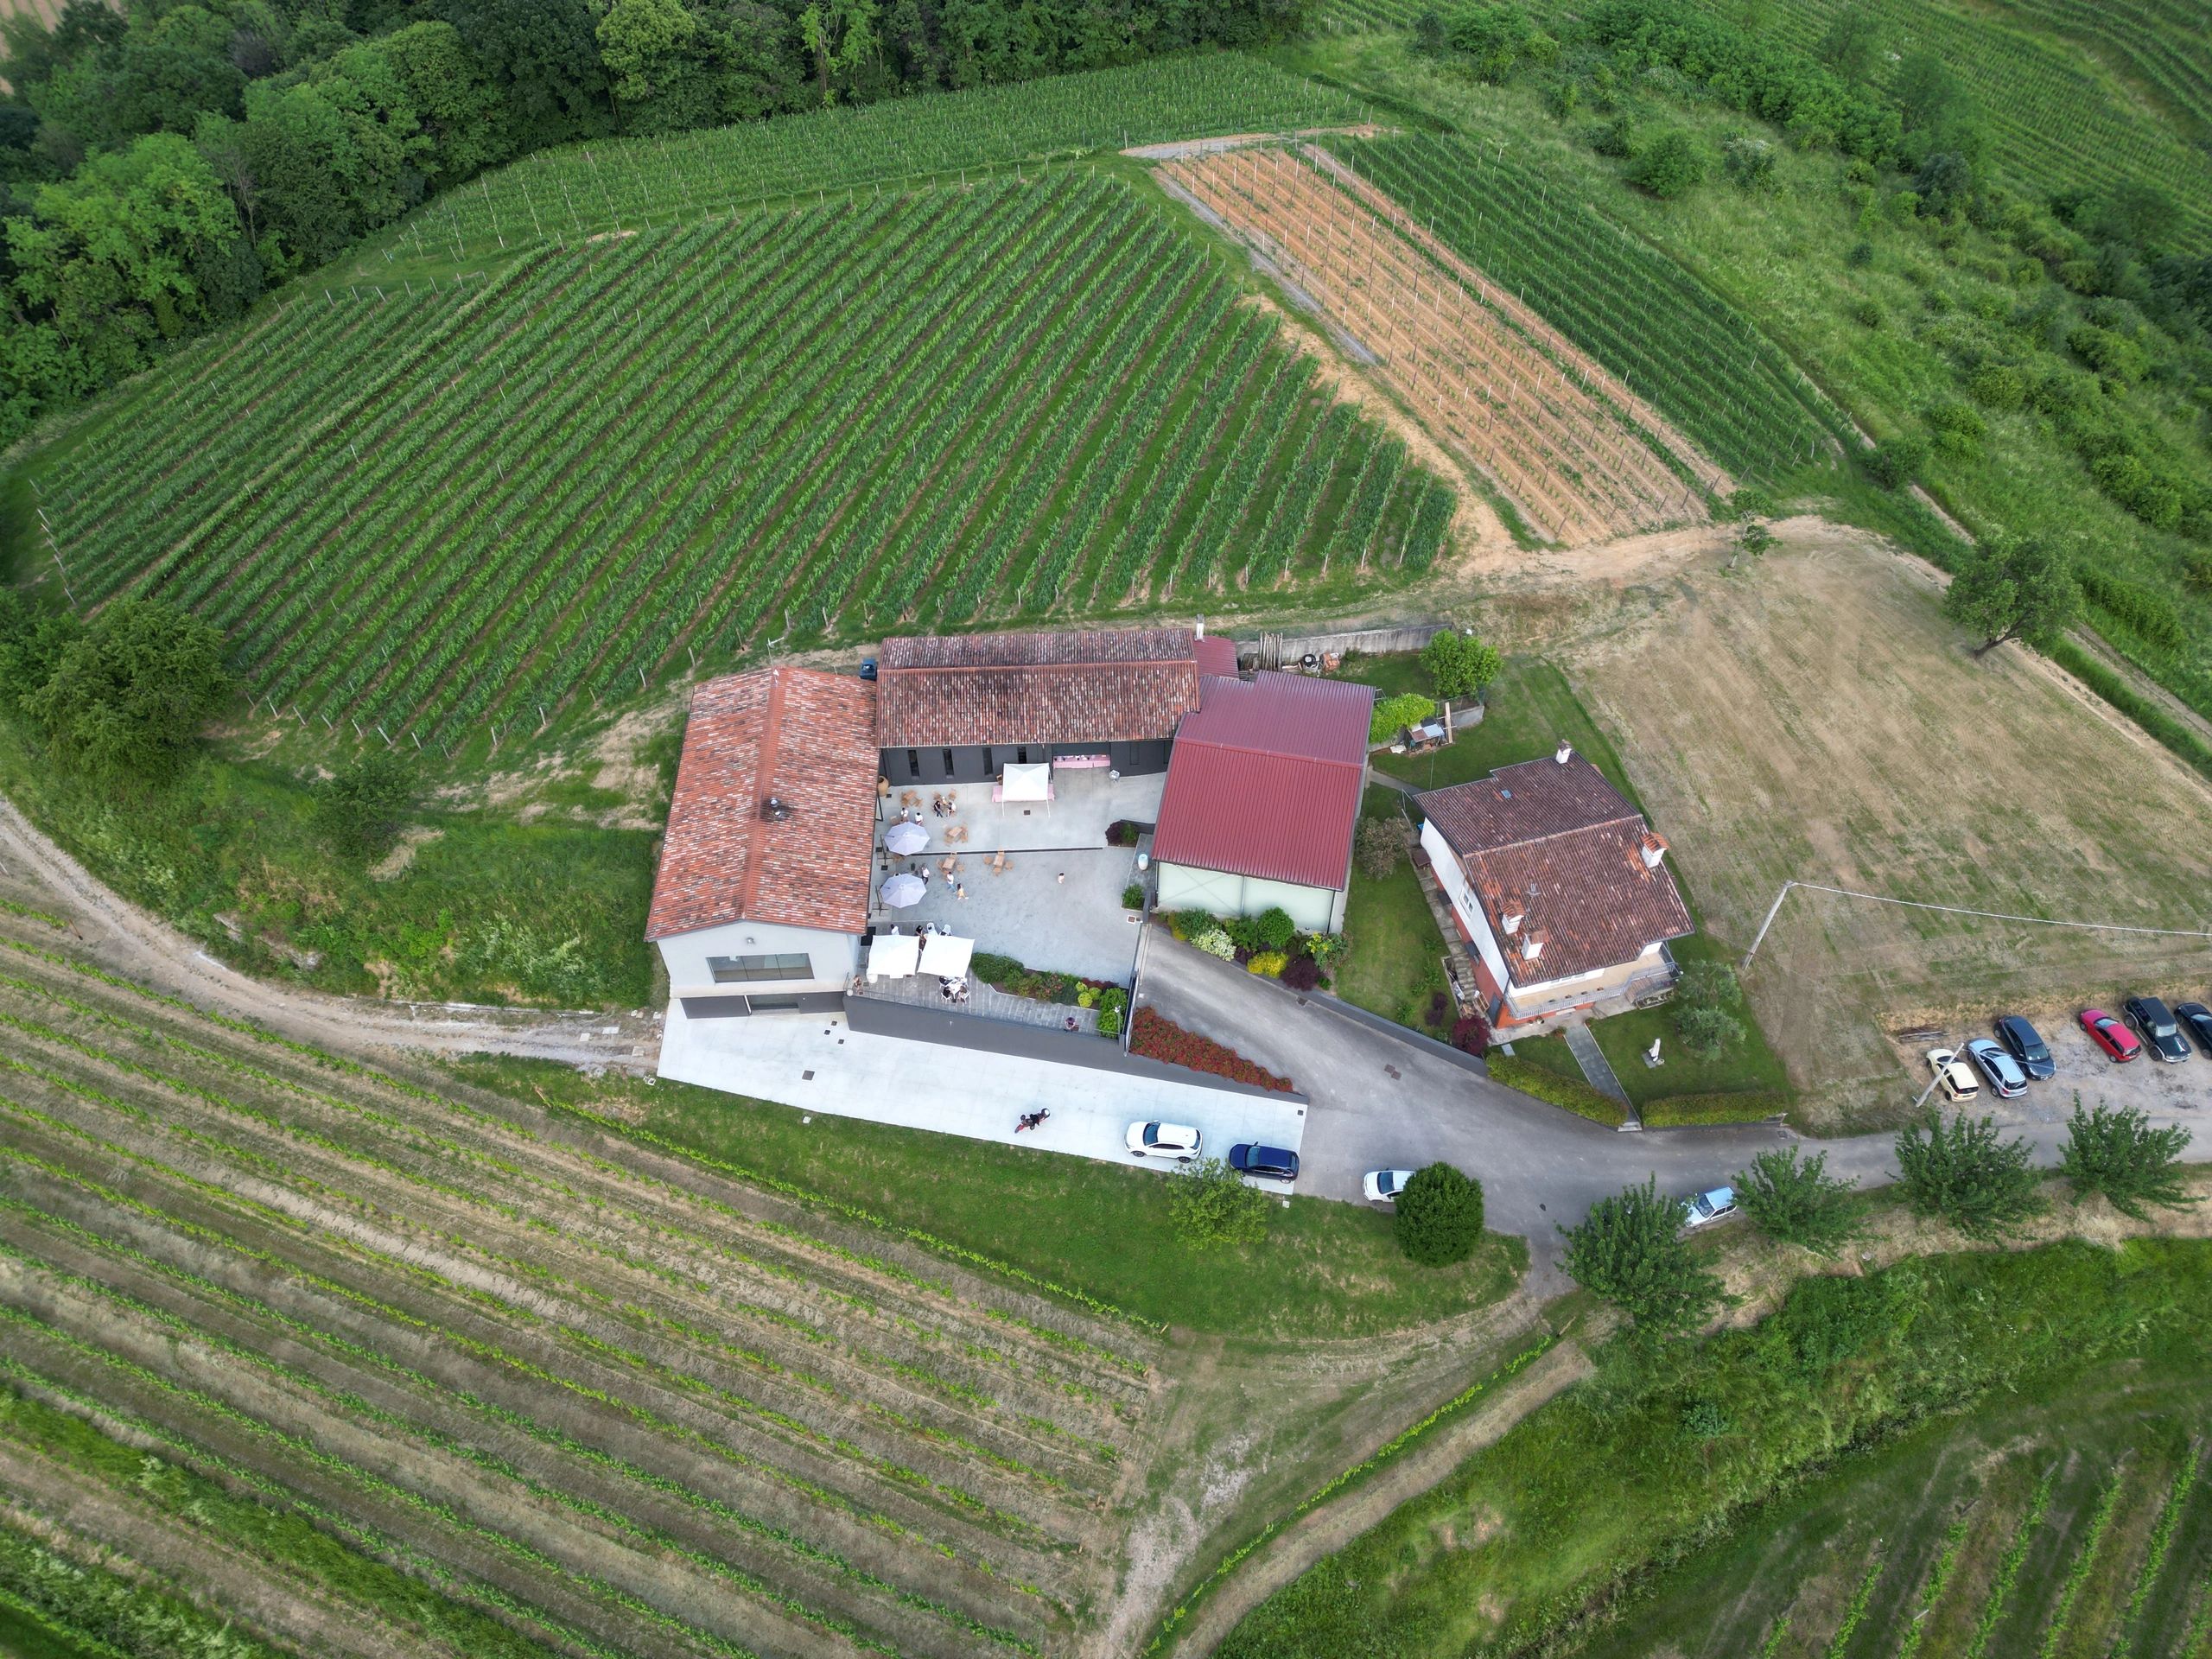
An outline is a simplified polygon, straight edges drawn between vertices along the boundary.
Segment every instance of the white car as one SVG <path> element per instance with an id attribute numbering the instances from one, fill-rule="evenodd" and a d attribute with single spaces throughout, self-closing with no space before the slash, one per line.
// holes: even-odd
<path id="1" fill-rule="evenodd" d="M 1408 1169 L 1382 1169 L 1366 1173 L 1363 1181 L 1363 1196 L 1370 1203 L 1394 1202 L 1415 1173 Z"/>
<path id="2" fill-rule="evenodd" d="M 1980 1091 L 1980 1082 L 1974 1071 L 1960 1053 L 1949 1048 L 1938 1047 L 1927 1051 L 1927 1060 L 1946 1097 L 1955 1103 L 1978 1100 Z"/>
<path id="3" fill-rule="evenodd" d="M 1684 1225 L 1694 1228 L 1718 1222 L 1737 1212 L 1736 1197 L 1732 1187 L 1722 1186 L 1694 1195 L 1683 1202 Z"/>
<path id="4" fill-rule="evenodd" d="M 1155 1122 L 1141 1122 L 1129 1124 L 1126 1138 L 1127 1149 L 1134 1156 L 1166 1158 L 1187 1163 L 1201 1155 L 1202 1138 L 1199 1129 L 1186 1126 Z"/>

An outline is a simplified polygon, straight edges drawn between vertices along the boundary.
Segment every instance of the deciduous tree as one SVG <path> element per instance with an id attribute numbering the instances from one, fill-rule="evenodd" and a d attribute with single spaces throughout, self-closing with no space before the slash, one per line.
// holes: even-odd
<path id="1" fill-rule="evenodd" d="M 88 776 L 117 782 L 139 782 L 159 777 L 170 770 L 229 690 L 219 632 L 200 618 L 156 600 L 125 599 L 113 604 L 57 654 L 44 683 L 20 697 L 22 710 L 41 728 L 55 758 Z"/>
<path id="2" fill-rule="evenodd" d="M 2147 1205 L 2177 1208 L 2202 1201 L 2189 1192 L 2180 1168 L 2181 1154 L 2192 1140 L 2189 1130 L 2178 1125 L 2155 1129 L 2139 1108 L 2112 1109 L 2102 1103 L 2085 1112 L 2078 1091 L 2075 1096 L 2067 1141 L 2061 1153 L 2060 1172 L 2071 1183 L 2075 1204 L 2101 1192 L 2115 1209 L 2137 1220 L 2148 1220 Z"/>
<path id="3" fill-rule="evenodd" d="M 1681 1232 L 1683 1218 L 1680 1204 L 1656 1192 L 1656 1178 L 1597 1202 L 1583 1222 L 1566 1230 L 1565 1268 L 1578 1283 L 1618 1305 L 1643 1329 L 1656 1332 L 1681 1331 L 1697 1325 L 1719 1303 L 1723 1293 L 1720 1281 L 1699 1265 Z"/>
<path id="4" fill-rule="evenodd" d="M 1205 1158 L 1181 1166 L 1169 1179 L 1169 1209 L 1176 1227 L 1186 1242 L 1202 1248 L 1256 1243 L 1265 1236 L 1269 1203 L 1264 1192 L 1249 1185 L 1220 1158 Z"/>
<path id="5" fill-rule="evenodd" d="M 1498 679 L 1503 665 L 1498 650 L 1470 634 L 1449 628 L 1433 636 L 1422 650 L 1421 661 L 1439 698 L 1457 699 L 1478 696 L 1486 686 Z"/>
<path id="6" fill-rule="evenodd" d="M 1468 1259 L 1481 1239 L 1484 1219 L 1484 1198 L 1480 1185 L 1449 1164 L 1437 1161 L 1414 1173 L 1395 1201 L 1394 1235 L 1407 1258 L 1422 1266 L 1444 1266 Z"/>
<path id="7" fill-rule="evenodd" d="M 1992 1239 L 2018 1232 L 2022 1224 L 2046 1208 L 2038 1176 L 2030 1165 L 2031 1148 L 2024 1139 L 2001 1140 L 1993 1117 L 1969 1118 L 1963 1114 L 1947 1120 L 1940 1109 L 1930 1106 L 1923 1120 L 1909 1126 L 1896 1138 L 1895 1148 L 1904 1198 L 1915 1213 L 1943 1219 L 1970 1236 Z"/>
<path id="8" fill-rule="evenodd" d="M 1739 1205 L 1769 1236 L 1804 1247 L 1823 1255 L 1832 1255 L 1858 1229 L 1861 1207 L 1850 1180 L 1827 1175 L 1825 1151 L 1802 1160 L 1795 1147 L 1758 1154 L 1750 1167 L 1734 1175 L 1732 1183 Z"/>
<path id="9" fill-rule="evenodd" d="M 1943 601 L 1947 615 L 1983 639 L 1971 653 L 1979 658 L 1998 645 L 2016 639 L 2037 645 L 2045 645 L 2064 632 L 2080 613 L 2081 595 L 2069 559 L 2047 543 L 2032 537 L 1986 548 L 1974 554 L 1955 578 Z"/>

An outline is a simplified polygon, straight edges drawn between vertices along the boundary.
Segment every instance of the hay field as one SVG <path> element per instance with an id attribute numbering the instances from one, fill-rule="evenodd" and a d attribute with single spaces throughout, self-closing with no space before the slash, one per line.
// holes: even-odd
<path id="1" fill-rule="evenodd" d="M 1738 950 L 1748 945 L 1783 880 L 1790 878 L 2003 912 L 2177 928 L 2212 927 L 2212 789 L 2043 662 L 2007 645 L 1977 664 L 1939 612 L 1936 576 L 1859 533 L 1805 519 L 1785 525 L 1776 553 L 1733 574 L 1707 568 L 1682 577 L 1678 599 L 1633 629 L 1582 648 L 1567 664 L 1594 713 L 1616 738 L 1652 817 L 1678 848 L 1714 936 Z M 2064 1020 L 2082 1002 L 2141 989 L 2202 998 L 2212 988 L 2212 944 L 1950 918 L 1797 892 L 1788 900 L 1745 983 L 1759 1017 L 1809 1098 L 1808 1121 L 1821 1127 L 1874 1121 L 1910 1100 L 1897 1032 L 1923 1024 L 1981 1027 L 2006 1008 Z"/>

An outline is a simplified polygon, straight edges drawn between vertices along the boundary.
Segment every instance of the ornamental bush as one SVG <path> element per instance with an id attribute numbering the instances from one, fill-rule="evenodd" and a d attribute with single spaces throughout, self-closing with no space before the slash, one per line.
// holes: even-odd
<path id="1" fill-rule="evenodd" d="M 1145 893 L 1141 883 L 1132 882 L 1124 888 L 1122 897 L 1122 908 L 1141 911 L 1145 906 Z"/>
<path id="2" fill-rule="evenodd" d="M 1255 919 L 1255 932 L 1258 941 L 1268 951 L 1279 953 L 1285 952 L 1297 932 L 1296 925 L 1287 912 L 1279 906 L 1270 906 Z"/>
<path id="3" fill-rule="evenodd" d="M 1205 1158 L 1179 1168 L 1169 1179 L 1168 1210 L 1184 1241 L 1199 1248 L 1257 1243 L 1265 1236 L 1269 1205 L 1267 1193 L 1249 1185 L 1220 1158 Z"/>
<path id="4" fill-rule="evenodd" d="M 1480 1240 L 1484 1216 L 1481 1185 L 1447 1163 L 1436 1162 L 1415 1173 L 1396 1199 L 1394 1230 L 1397 1243 L 1408 1258 L 1422 1266 L 1441 1267 L 1468 1259 Z"/>
<path id="5" fill-rule="evenodd" d="M 1228 932 L 1217 925 L 1210 927 L 1190 940 L 1195 948 L 1225 960 L 1233 960 L 1236 946 Z"/>
<path id="6" fill-rule="evenodd" d="M 1249 972 L 1261 976 L 1281 977 L 1289 961 L 1285 952 L 1276 951 L 1255 953 L 1246 964 Z"/>
<path id="7" fill-rule="evenodd" d="M 1286 963 L 1281 974 L 1281 982 L 1287 988 L 1301 992 L 1313 990 L 1317 988 L 1320 976 L 1320 965 L 1310 956 L 1292 957 Z"/>
<path id="8" fill-rule="evenodd" d="M 1407 693 L 1377 701 L 1372 709 L 1370 741 L 1381 742 L 1395 736 L 1402 728 L 1426 720 L 1434 707 L 1432 699 L 1421 694 Z"/>

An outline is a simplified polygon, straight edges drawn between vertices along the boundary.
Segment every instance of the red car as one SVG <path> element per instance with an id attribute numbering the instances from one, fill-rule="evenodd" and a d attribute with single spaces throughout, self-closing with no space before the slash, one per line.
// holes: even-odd
<path id="1" fill-rule="evenodd" d="M 2081 1026 L 2090 1038 L 2113 1061 L 2123 1063 L 2139 1058 L 2142 1050 L 2138 1039 L 2120 1021 L 2100 1009 L 2089 1008 L 2082 1011 L 2078 1017 Z"/>

